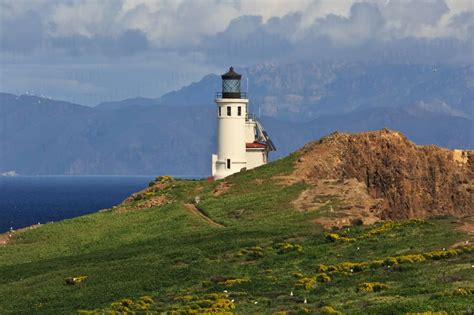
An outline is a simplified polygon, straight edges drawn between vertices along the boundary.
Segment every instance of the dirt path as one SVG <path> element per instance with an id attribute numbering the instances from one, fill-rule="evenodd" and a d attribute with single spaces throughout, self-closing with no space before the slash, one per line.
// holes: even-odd
<path id="1" fill-rule="evenodd" d="M 187 210 L 193 214 L 199 217 L 211 225 L 221 228 L 224 227 L 224 226 L 214 221 L 198 209 L 194 204 L 186 203 L 184 205 Z"/>
<path id="2" fill-rule="evenodd" d="M 3 234 L 0 234 L 0 246 L 6 246 L 10 241 L 13 238 L 19 234 L 25 231 L 30 230 L 36 228 L 37 228 L 41 225 L 36 224 L 31 226 L 30 226 L 16 230 L 15 230 L 11 232 L 10 231 Z"/>

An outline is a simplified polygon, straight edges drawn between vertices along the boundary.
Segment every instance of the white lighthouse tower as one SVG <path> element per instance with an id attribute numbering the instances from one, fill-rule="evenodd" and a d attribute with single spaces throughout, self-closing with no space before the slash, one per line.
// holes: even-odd
<path id="1" fill-rule="evenodd" d="M 212 154 L 212 176 L 216 179 L 220 179 L 237 172 L 253 168 L 267 163 L 269 151 L 274 151 L 276 149 L 261 125 L 255 118 L 250 118 L 248 113 L 249 103 L 246 94 L 241 92 L 240 85 L 242 76 L 234 71 L 232 67 L 222 77 L 222 93 L 217 93 L 215 101 L 217 105 L 218 126 L 217 139 L 217 154 Z"/>

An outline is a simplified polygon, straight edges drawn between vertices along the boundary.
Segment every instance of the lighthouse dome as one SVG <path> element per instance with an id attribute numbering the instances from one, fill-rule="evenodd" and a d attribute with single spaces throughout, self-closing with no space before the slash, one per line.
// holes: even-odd
<path id="1" fill-rule="evenodd" d="M 230 67 L 229 71 L 221 76 L 222 80 L 222 97 L 225 98 L 241 98 L 240 84 L 242 75 L 241 75 L 236 72 L 235 72 L 233 67 Z"/>

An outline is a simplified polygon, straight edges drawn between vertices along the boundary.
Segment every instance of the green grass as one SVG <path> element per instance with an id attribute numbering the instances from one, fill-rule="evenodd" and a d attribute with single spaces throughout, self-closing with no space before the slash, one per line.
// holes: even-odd
<path id="1" fill-rule="evenodd" d="M 449 247 L 467 237 L 454 229 L 456 225 L 449 218 L 403 224 L 369 236 L 374 227 L 361 226 L 348 228 L 335 232 L 357 240 L 353 242 L 328 242 L 321 227 L 312 222 L 321 213 L 314 211 L 300 213 L 289 205 L 307 186 L 306 184 L 280 185 L 271 177 L 291 171 L 297 155 L 292 156 L 247 172 L 228 177 L 231 189 L 216 197 L 213 192 L 219 182 L 177 180 L 153 195 L 165 194 L 171 203 L 150 209 L 125 212 L 108 211 L 46 225 L 17 235 L 11 244 L 0 248 L 0 314 L 19 313 L 55 314 L 109 308 L 111 303 L 126 298 L 136 301 L 143 296 L 151 296 L 156 300 L 149 308 L 162 311 L 201 303 L 207 294 L 227 290 L 235 305 L 235 312 L 243 314 L 260 312 L 266 314 L 282 310 L 299 313 L 309 310 L 321 314 L 323 306 L 330 305 L 344 314 L 401 314 L 426 311 L 472 312 L 472 296 L 452 295 L 457 287 L 474 287 L 473 252 L 442 260 L 427 260 L 419 263 L 403 264 L 390 269 L 380 268 L 347 274 L 343 273 L 330 274 L 331 281 L 306 290 L 295 287 L 297 280 L 291 273 L 299 272 L 309 277 L 315 276 L 317 264 L 335 264 L 343 262 L 363 262 L 399 255 L 422 253 Z M 225 226 L 219 229 L 187 211 L 183 204 L 191 201 L 200 196 L 199 208 L 213 220 Z M 357 292 L 357 286 L 364 282 L 381 282 L 389 288 L 379 292 Z M 301 245 L 304 250 L 279 253 L 279 244 L 283 242 Z M 240 254 L 241 249 L 260 246 L 264 256 L 252 257 Z M 65 278 L 80 275 L 88 276 L 85 282 L 75 285 L 66 285 Z M 228 286 L 217 280 L 228 278 L 247 279 L 251 281 Z M 182 300 L 189 294 L 191 301 Z"/>

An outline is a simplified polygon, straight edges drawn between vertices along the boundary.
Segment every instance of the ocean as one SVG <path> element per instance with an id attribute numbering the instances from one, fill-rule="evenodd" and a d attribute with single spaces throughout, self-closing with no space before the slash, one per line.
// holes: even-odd
<path id="1" fill-rule="evenodd" d="M 0 234 L 12 228 L 16 229 L 28 226 L 39 222 L 43 224 L 92 213 L 102 209 L 109 208 L 120 203 L 132 193 L 147 187 L 153 176 L 16 176 L 12 177 L 4 176 L 0 178 Z"/>

